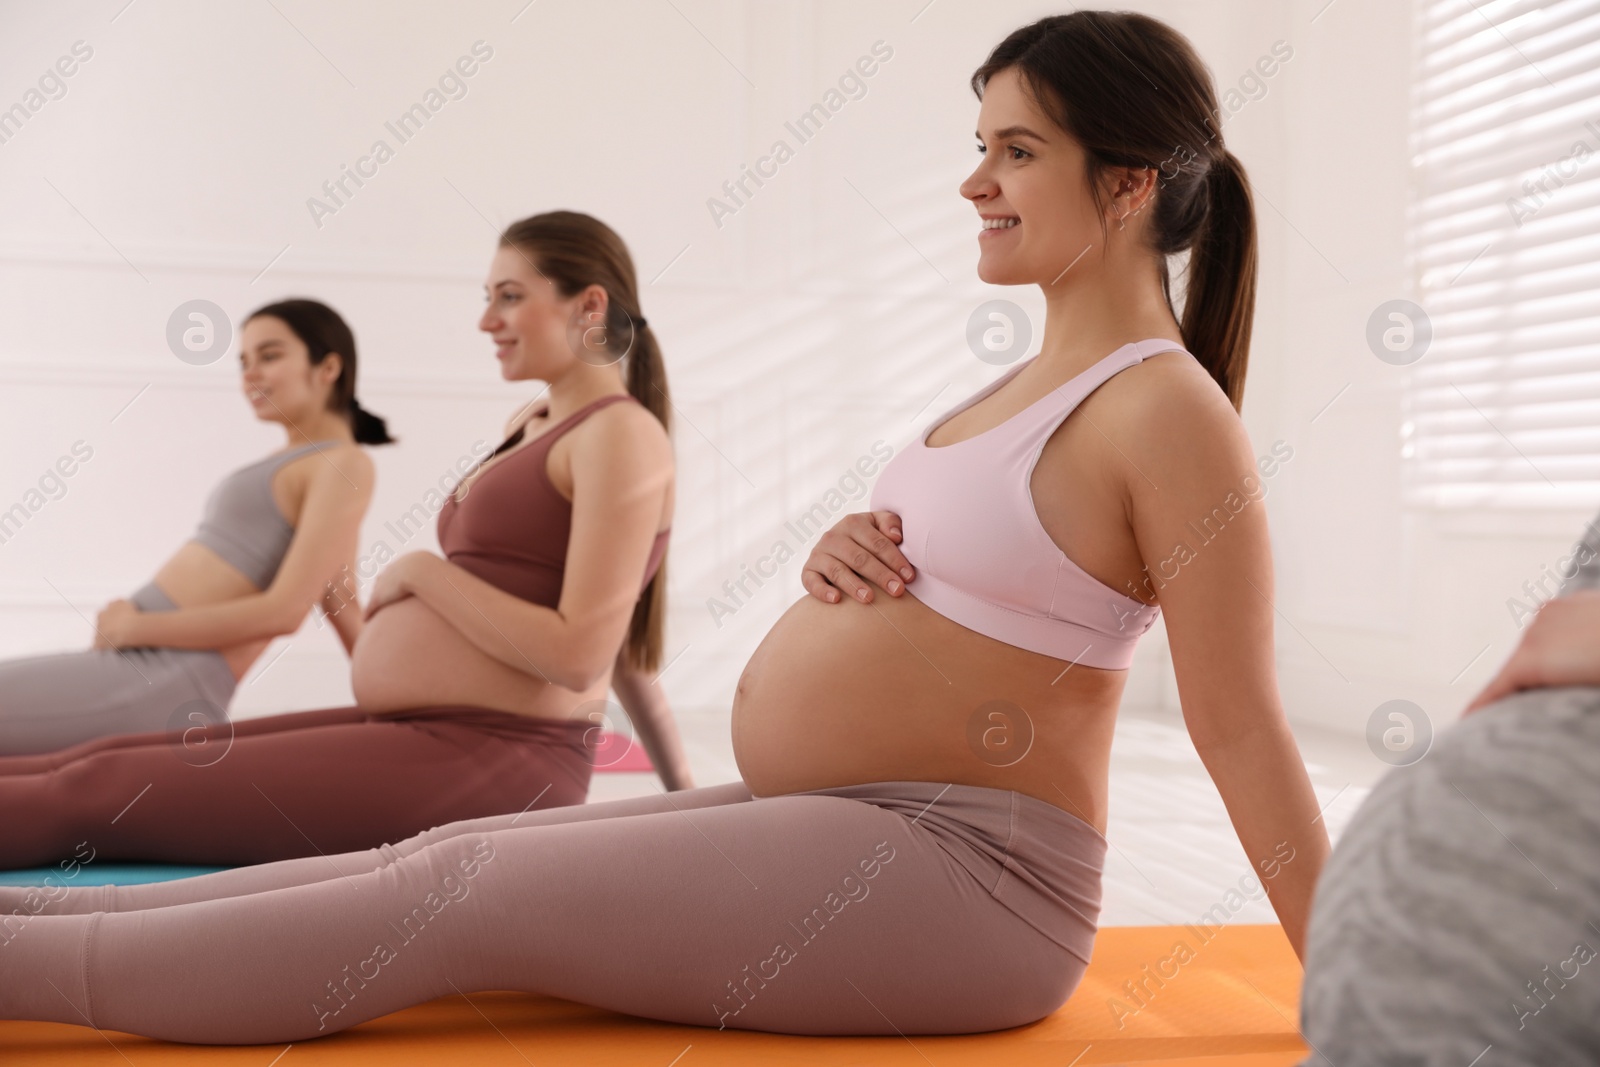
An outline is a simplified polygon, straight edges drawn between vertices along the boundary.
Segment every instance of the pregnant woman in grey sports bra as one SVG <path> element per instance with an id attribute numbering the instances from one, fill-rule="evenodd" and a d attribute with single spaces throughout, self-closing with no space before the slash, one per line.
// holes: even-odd
<path id="1" fill-rule="evenodd" d="M 349 598 L 331 582 L 352 560 L 375 480 L 372 461 L 358 445 L 390 443 L 383 420 L 359 407 L 355 399 L 356 351 L 352 331 L 336 312 L 315 300 L 293 299 L 261 307 L 244 322 L 240 336 L 241 387 L 258 420 L 282 424 L 290 446 L 230 473 L 208 496 L 198 529 L 130 599 L 113 601 L 98 614 L 93 649 L 0 661 L 0 756 L 51 752 L 94 737 L 184 728 L 222 720 L 237 684 L 274 637 L 294 632 L 319 599 L 348 653 L 362 627 L 358 610 L 339 610 Z"/>

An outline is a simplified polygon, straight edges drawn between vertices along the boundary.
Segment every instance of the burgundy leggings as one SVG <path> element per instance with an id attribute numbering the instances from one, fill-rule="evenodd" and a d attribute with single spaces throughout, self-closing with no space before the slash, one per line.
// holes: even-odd
<path id="1" fill-rule="evenodd" d="M 69 1022 L 196 1044 L 290 1043 L 330 1033 L 429 999 L 498 989 L 534 992 L 673 1023 L 819 1035 L 971 1033 L 1022 1025 L 1054 1012 L 1077 986 L 1087 965 L 1099 910 L 1104 838 L 1080 819 L 1037 798 L 989 787 L 897 780 L 753 798 L 743 782 L 452 823 L 378 849 L 279 862 L 166 883 L 117 887 L 0 888 L 0 1018 Z"/>
<path id="2" fill-rule="evenodd" d="M 204 865 L 239 865 L 372 848 L 460 819 L 579 804 L 585 801 L 593 762 L 584 735 L 595 728 L 590 722 L 543 719 L 458 704 L 376 715 L 352 706 L 205 724 L 184 731 L 107 736 L 45 754 L 0 758 L 0 868 L 34 867 L 70 857 Z"/>

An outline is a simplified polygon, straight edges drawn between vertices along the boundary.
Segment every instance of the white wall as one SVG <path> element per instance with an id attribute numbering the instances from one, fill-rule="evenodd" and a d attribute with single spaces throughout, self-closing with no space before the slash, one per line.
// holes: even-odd
<path id="1" fill-rule="evenodd" d="M 436 548 L 430 533 L 403 545 L 384 527 L 536 388 L 504 383 L 474 326 L 497 227 L 557 206 L 591 212 L 628 241 L 672 376 L 681 490 L 672 548 L 667 688 L 680 708 L 726 708 L 742 661 L 799 590 L 799 557 L 720 626 L 706 606 L 880 438 L 898 450 L 921 421 L 995 377 L 963 344 L 965 318 L 980 301 L 1003 295 L 1042 315 L 1036 292 L 992 288 L 976 281 L 973 211 L 956 189 L 975 162 L 970 72 L 1011 28 L 1064 7 L 1028 3 L 562 2 L 205 4 L 178 0 L 63 6 L 0 5 L 0 107 L 8 107 L 80 39 L 94 54 L 0 151 L 0 508 L 11 504 L 80 438 L 95 454 L 0 552 L 0 652 L 11 655 L 87 646 L 94 611 L 142 583 L 194 526 L 205 491 L 227 471 L 281 445 L 280 431 L 255 423 L 238 394 L 232 354 L 205 368 L 178 362 L 164 343 L 167 318 L 185 300 L 208 298 L 238 317 L 272 298 L 311 294 L 341 310 L 361 343 L 361 397 L 404 440 L 373 452 L 381 475 L 363 543 Z M 1244 419 L 1260 454 L 1281 439 L 1295 450 L 1267 497 L 1276 553 L 1282 682 L 1291 717 L 1360 730 L 1378 702 L 1401 695 L 1448 719 L 1512 645 L 1504 598 L 1573 541 L 1586 514 L 1547 517 L 1544 525 L 1450 530 L 1399 508 L 1397 371 L 1364 351 L 1361 326 L 1374 303 L 1410 292 L 1403 255 L 1410 16 L 1407 5 L 1365 0 L 1295 2 L 1135 4 L 1189 34 L 1225 90 L 1283 40 L 1295 53 L 1223 127 L 1257 186 L 1263 266 Z M 331 636 L 310 624 L 266 654 L 234 703 L 241 715 L 347 702 L 345 662 Z M 806 110 L 880 39 L 894 51 L 853 99 L 735 214 L 717 223 L 706 206 Z M 385 128 L 479 40 L 494 53 L 412 140 L 401 145 Z M 382 137 L 396 152 L 337 213 L 314 221 L 306 202 Z M 1174 705 L 1160 627 L 1140 647 L 1128 699 Z"/>

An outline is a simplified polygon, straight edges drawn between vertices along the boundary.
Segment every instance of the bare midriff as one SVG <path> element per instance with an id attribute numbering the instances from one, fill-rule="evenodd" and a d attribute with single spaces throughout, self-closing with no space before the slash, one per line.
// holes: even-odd
<path id="1" fill-rule="evenodd" d="M 153 580 L 178 608 L 197 607 L 235 599 L 259 592 L 251 580 L 203 543 L 191 540 L 183 544 L 156 573 Z M 241 679 L 270 642 L 271 638 L 259 638 L 215 649 L 226 661 L 235 680 Z"/>
<path id="2" fill-rule="evenodd" d="M 806 594 L 786 610 L 751 656 L 738 683 L 732 709 L 732 742 L 741 777 L 756 796 L 871 782 L 906 780 L 948 782 L 1012 790 L 1052 803 L 1104 832 L 1108 765 L 1114 722 L 1127 671 L 1094 668 L 1020 649 L 961 626 L 916 600 L 914 580 L 898 598 L 875 589 L 872 604 L 848 598 L 831 605 Z"/>

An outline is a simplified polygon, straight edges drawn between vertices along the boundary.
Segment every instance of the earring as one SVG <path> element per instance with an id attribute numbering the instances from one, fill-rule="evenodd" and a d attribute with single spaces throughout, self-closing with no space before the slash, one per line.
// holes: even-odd
<path id="1" fill-rule="evenodd" d="M 1124 211 L 1118 218 L 1119 230 L 1125 230 L 1125 220 L 1129 213 L 1128 211 Z M 1119 195 L 1124 192 L 1131 193 L 1133 190 L 1130 183 L 1125 182 L 1119 191 Z"/>

